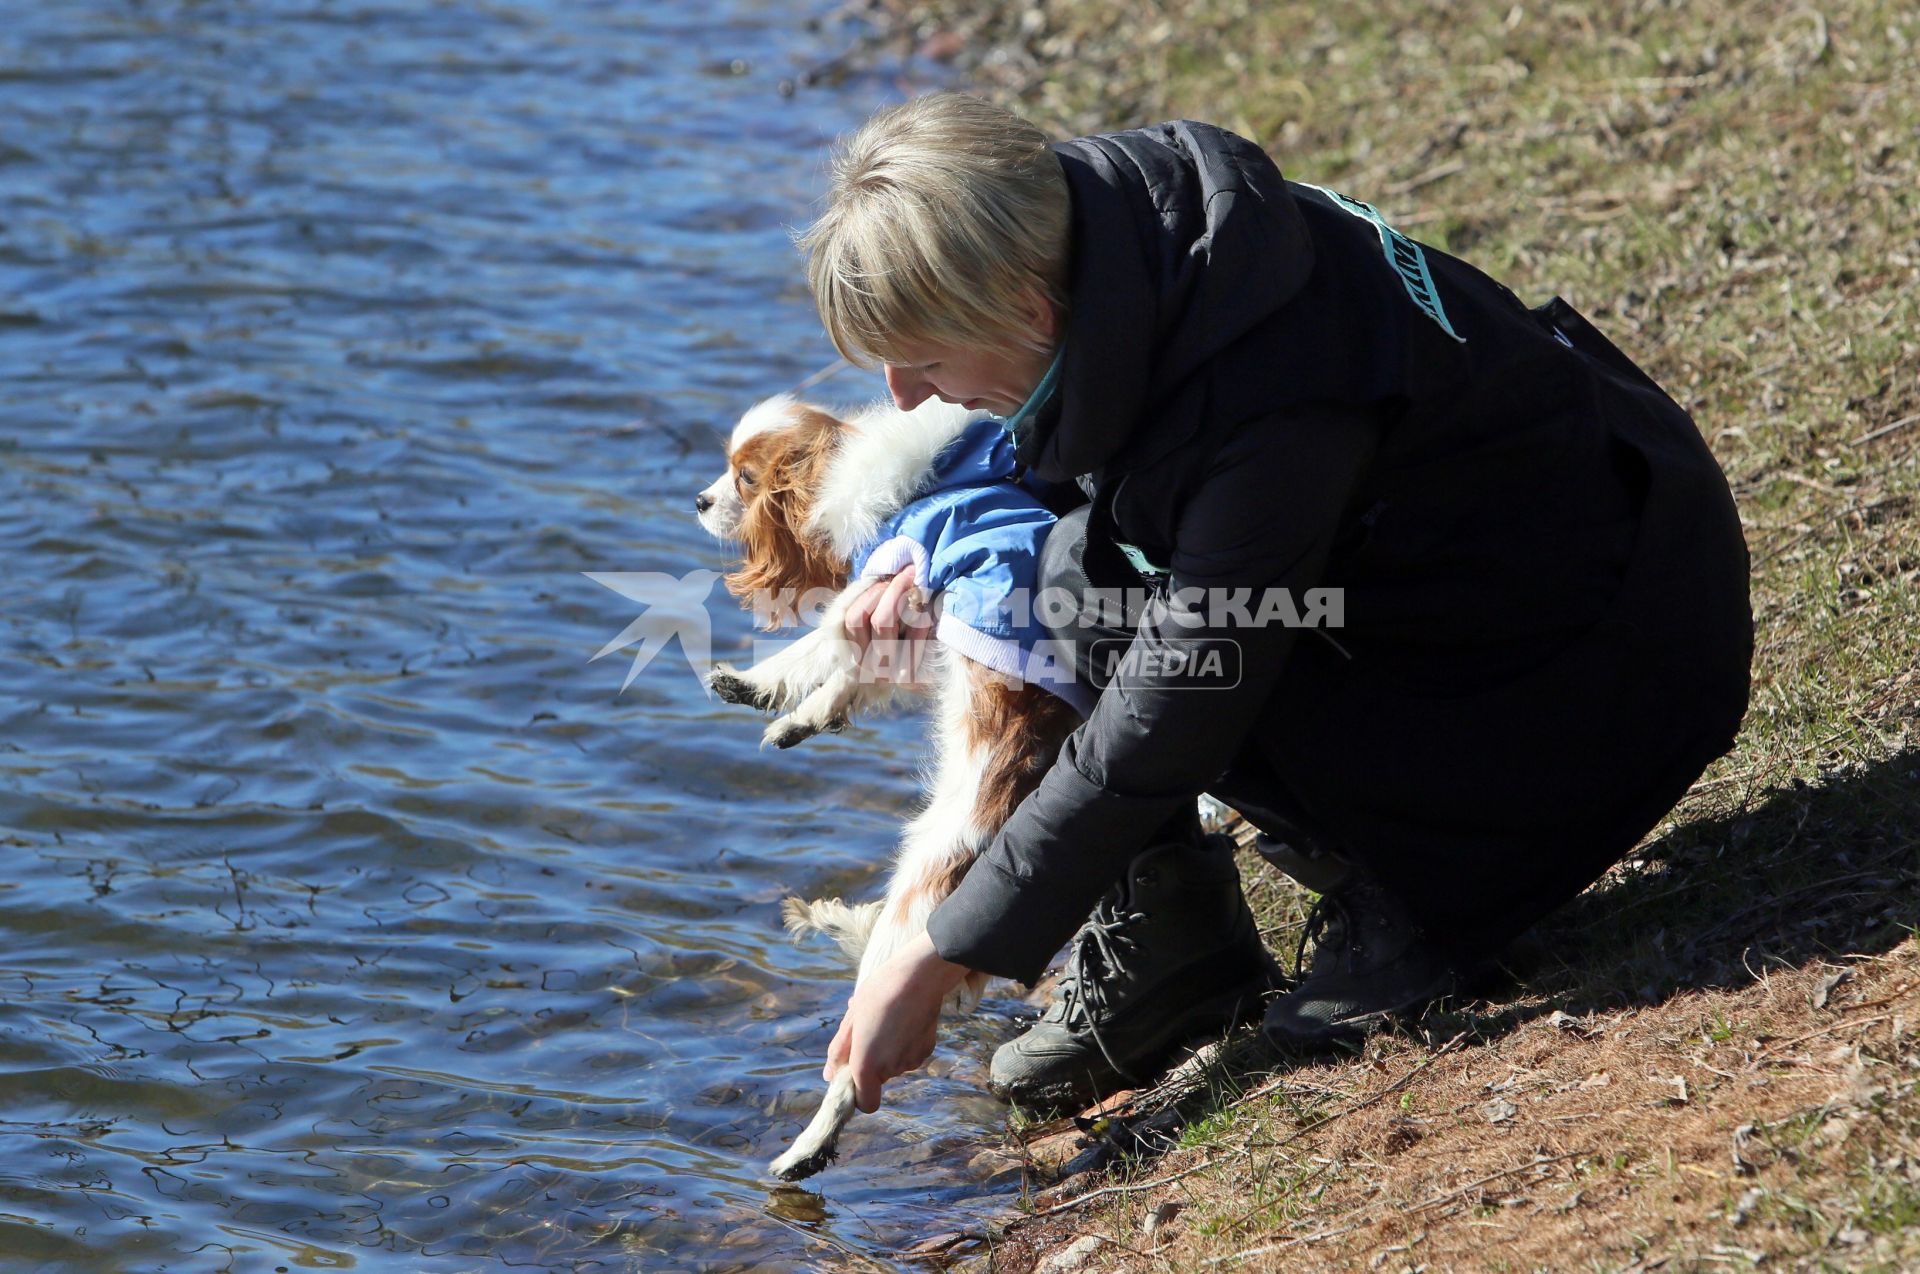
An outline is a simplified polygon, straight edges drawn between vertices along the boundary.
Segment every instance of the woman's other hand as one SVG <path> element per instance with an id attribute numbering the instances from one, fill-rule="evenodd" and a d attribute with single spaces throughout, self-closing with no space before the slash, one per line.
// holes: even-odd
<path id="1" fill-rule="evenodd" d="M 918 684 L 932 640 L 934 621 L 926 598 L 915 585 L 913 567 L 904 568 L 889 579 L 879 579 L 851 603 L 845 614 L 845 626 L 859 650 L 864 667 L 872 671 L 875 679 L 906 685 Z"/>
<path id="2" fill-rule="evenodd" d="M 870 1114 L 878 1110 L 884 1083 L 920 1066 L 932 1055 L 942 1000 L 965 978 L 968 969 L 940 958 L 924 930 L 906 947 L 878 967 L 856 987 L 829 1051 L 823 1074 L 830 1083 L 843 1067 L 852 1067 L 857 1108 Z"/>

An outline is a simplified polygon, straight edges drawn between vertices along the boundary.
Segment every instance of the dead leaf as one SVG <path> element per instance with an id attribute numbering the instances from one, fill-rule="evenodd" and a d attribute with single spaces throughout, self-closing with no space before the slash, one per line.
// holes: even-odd
<path id="1" fill-rule="evenodd" d="M 1581 1039 L 1590 1039 L 1602 1033 L 1603 1027 L 1591 1026 L 1579 1019 L 1562 1011 L 1556 1010 L 1550 1015 L 1549 1022 L 1557 1029 Z"/>
<path id="2" fill-rule="evenodd" d="M 1511 1102 L 1500 1098 L 1488 1103 L 1483 1109 L 1489 1123 L 1500 1123 L 1512 1120 L 1518 1114 L 1518 1107 Z"/>
<path id="3" fill-rule="evenodd" d="M 1827 1006 L 1831 992 L 1851 976 L 1851 970 L 1843 970 L 1821 978 L 1816 985 L 1811 997 L 1812 1008 L 1822 1009 Z"/>
<path id="4" fill-rule="evenodd" d="M 1105 1240 L 1101 1236 L 1089 1235 L 1077 1239 L 1066 1247 L 1051 1254 L 1038 1268 L 1043 1274 L 1070 1274 L 1083 1268 Z"/>

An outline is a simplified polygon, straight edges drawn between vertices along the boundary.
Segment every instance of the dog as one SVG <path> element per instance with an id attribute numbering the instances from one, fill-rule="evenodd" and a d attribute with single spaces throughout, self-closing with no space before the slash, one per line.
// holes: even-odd
<path id="1" fill-rule="evenodd" d="M 731 432 L 726 471 L 694 499 L 699 522 L 710 534 L 743 547 L 742 565 L 725 577 L 729 590 L 741 599 L 835 589 L 816 628 L 750 669 L 716 665 L 707 682 L 720 699 L 781 714 L 766 728 L 762 742 L 786 749 L 905 694 L 932 694 L 934 758 L 925 775 L 925 803 L 906 824 L 884 898 L 873 903 L 786 900 L 783 920 L 795 938 L 818 933 L 835 940 L 864 978 L 924 930 L 932 910 L 951 893 L 1024 797 L 1037 785 L 1091 704 L 1070 674 L 1041 679 L 992 612 L 990 584 L 1034 586 L 1038 543 L 1054 519 L 1037 497 L 1014 484 L 1011 445 L 990 415 L 932 399 L 909 413 L 882 402 L 843 417 L 784 394 L 750 408 Z M 844 622 L 848 606 L 876 581 L 909 566 L 932 597 L 934 638 L 926 669 L 912 681 L 864 676 L 860 653 Z M 805 1133 L 769 1169 L 781 1180 L 798 1180 L 824 1168 L 855 1108 L 851 1072 L 843 1069 Z M 937 521 L 941 547 L 969 535 L 969 503 L 983 500 L 994 510 L 981 524 L 1017 525 L 1036 551 L 959 553 L 957 576 L 914 535 Z M 942 1007 L 945 1012 L 971 1012 L 985 989 L 987 974 L 970 973 Z"/>

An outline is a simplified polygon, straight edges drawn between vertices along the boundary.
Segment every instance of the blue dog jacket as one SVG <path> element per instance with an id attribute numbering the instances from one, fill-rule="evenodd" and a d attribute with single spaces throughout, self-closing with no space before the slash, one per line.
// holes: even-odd
<path id="1" fill-rule="evenodd" d="M 1035 612 L 1040 552 L 1057 518 L 1031 492 L 1017 484 L 1014 445 L 997 419 L 985 418 L 970 425 L 935 456 L 929 476 L 905 506 L 882 524 L 873 545 L 855 558 L 855 580 L 891 576 L 911 564 L 915 582 L 928 596 L 941 598 L 934 637 L 976 662 L 1051 691 L 1085 716 L 1093 707 L 1091 688 L 1077 682 L 1070 650 L 1051 649 L 1052 637 Z"/>

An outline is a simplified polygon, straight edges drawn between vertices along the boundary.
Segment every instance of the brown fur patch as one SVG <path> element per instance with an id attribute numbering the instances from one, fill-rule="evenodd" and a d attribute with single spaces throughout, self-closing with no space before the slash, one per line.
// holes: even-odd
<path id="1" fill-rule="evenodd" d="M 930 905 L 936 906 L 956 890 L 974 861 L 974 855 L 956 853 L 937 864 L 930 865 L 923 878 L 915 882 L 913 887 L 903 898 L 904 909 L 909 910 L 921 899 L 926 899 Z"/>
<path id="2" fill-rule="evenodd" d="M 967 750 L 984 749 L 988 755 L 972 812 L 972 822 L 992 835 L 1004 824 L 1021 801 L 1038 783 L 1052 764 L 1066 736 L 1080 723 L 1079 715 L 1055 695 L 962 658 L 968 687 L 969 711 L 964 723 L 962 742 Z M 897 923 L 923 902 L 934 907 L 955 891 L 977 857 L 962 840 L 954 845 L 953 852 L 938 861 L 912 863 L 919 875 L 893 897 Z"/>
<path id="3" fill-rule="evenodd" d="M 730 459 L 743 508 L 739 534 L 745 557 L 740 567 L 725 577 L 726 586 L 735 596 L 745 598 L 759 591 L 790 591 L 794 596 L 816 588 L 839 590 L 847 582 L 847 569 L 821 538 L 806 531 L 806 523 L 814 496 L 824 479 L 843 423 L 829 414 L 803 404 L 795 409 L 792 424 L 752 435 Z M 769 627 L 777 626 L 782 607 L 767 607 L 759 612 Z"/>
<path id="4" fill-rule="evenodd" d="M 1064 740 L 1080 722 L 1079 715 L 1063 701 L 1038 686 L 1020 684 L 968 660 L 970 711 L 964 725 L 966 746 L 985 749 L 988 755 L 975 805 L 975 818 L 979 826 L 997 831 L 1049 770 Z"/>

